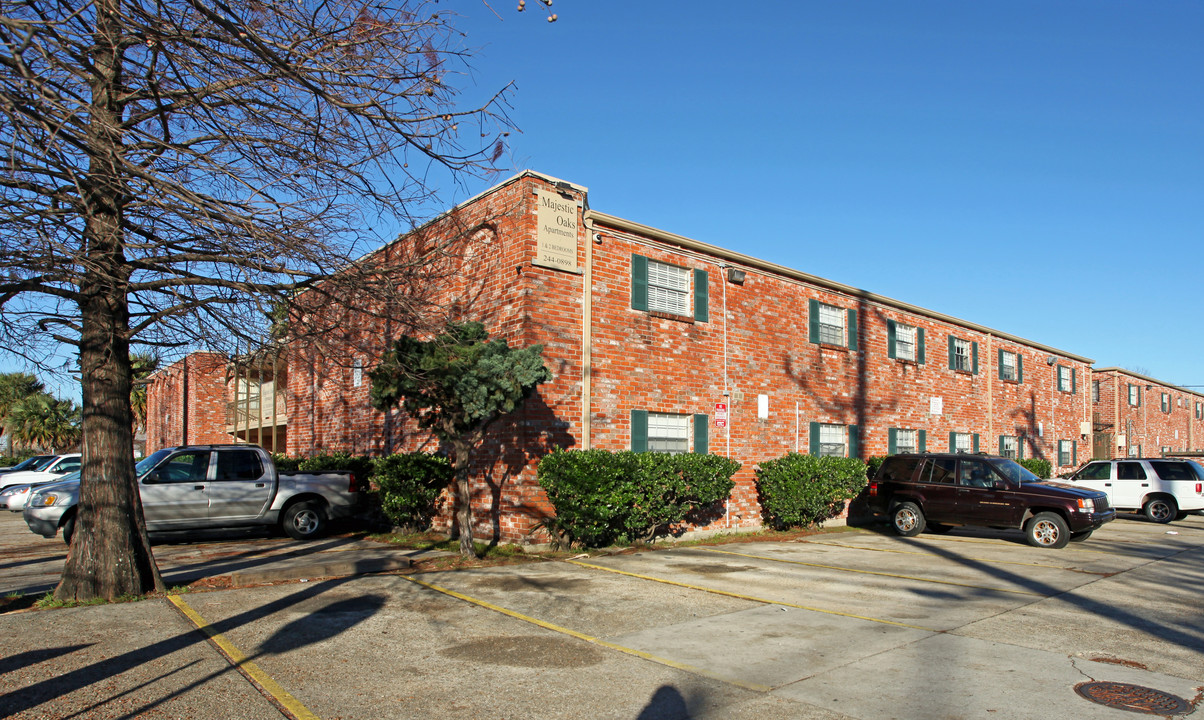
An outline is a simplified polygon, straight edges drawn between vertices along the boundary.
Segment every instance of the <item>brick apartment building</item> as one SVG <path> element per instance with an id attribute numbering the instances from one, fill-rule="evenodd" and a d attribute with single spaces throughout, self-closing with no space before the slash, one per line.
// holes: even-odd
<path id="1" fill-rule="evenodd" d="M 1097 457 L 1127 456 L 1142 457 L 1197 451 L 1204 445 L 1204 394 L 1168 384 L 1122 368 L 1109 367 L 1094 370 L 1092 383 L 1093 419 Z"/>
<path id="2" fill-rule="evenodd" d="M 1093 437 L 1127 452 L 1136 433 L 1120 439 L 1115 429 L 1135 418 L 1131 408 L 1118 406 L 1113 399 L 1136 381 L 1148 398 L 1169 393 L 1171 411 L 1140 422 L 1142 451 L 1198 448 L 1204 429 L 1204 396 L 1113 368 L 1093 373 L 1090 358 L 590 209 L 586 188 L 527 171 L 462 204 L 441 218 L 378 252 L 402 262 L 438 247 L 448 250 L 438 282 L 422 283 L 436 328 L 444 319 L 475 319 L 512 345 L 544 344 L 544 359 L 554 376 L 524 408 L 496 426 L 474 465 L 475 535 L 510 542 L 525 540 L 535 523 L 551 510 L 536 480 L 535 464 L 551 447 L 717 453 L 743 463 L 725 514 L 711 529 L 756 527 L 761 521 L 754 480 L 756 463 L 792 452 L 863 457 L 908 451 L 959 450 L 1048 459 L 1059 473 L 1093 456 Z M 398 412 L 380 413 L 368 405 L 368 372 L 403 328 L 390 323 L 386 312 L 340 316 L 337 333 L 288 345 L 284 368 L 272 367 L 272 394 L 286 386 L 287 410 L 282 426 L 273 410 L 273 436 L 290 455 L 339 450 L 375 454 L 437 446 Z M 200 443 L 202 424 L 229 440 L 267 438 L 260 425 L 209 405 L 215 415 L 207 422 L 187 400 L 204 383 L 183 360 L 158 374 L 150 398 L 148 450 L 184 441 Z M 263 359 L 243 368 L 230 364 L 217 375 L 231 407 L 263 395 L 253 379 L 265 377 Z"/>

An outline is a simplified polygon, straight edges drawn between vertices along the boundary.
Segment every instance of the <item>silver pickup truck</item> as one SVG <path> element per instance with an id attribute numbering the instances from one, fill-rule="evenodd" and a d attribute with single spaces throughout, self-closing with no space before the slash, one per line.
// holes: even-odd
<path id="1" fill-rule="evenodd" d="M 324 533 L 328 520 L 351 515 L 358 505 L 360 486 L 351 472 L 278 472 L 269 453 L 255 445 L 203 445 L 160 449 L 137 463 L 136 470 L 147 530 L 151 532 L 264 525 L 278 525 L 292 538 L 306 541 Z M 61 527 L 64 539 L 69 544 L 75 527 L 76 507 L 79 496 L 79 479 L 35 486 L 27 501 L 22 517 L 33 532 L 52 539 Z"/>

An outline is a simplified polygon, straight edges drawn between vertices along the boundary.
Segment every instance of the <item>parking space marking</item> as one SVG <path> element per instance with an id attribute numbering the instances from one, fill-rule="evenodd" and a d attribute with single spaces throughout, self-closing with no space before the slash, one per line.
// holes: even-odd
<path id="1" fill-rule="evenodd" d="M 932 628 L 843 612 L 753 596 L 675 581 L 616 569 L 573 560 L 565 560 L 564 562 L 584 567 L 661 583 L 764 604 L 795 608 L 820 613 L 838 616 L 935 633 L 939 633 L 943 631 Z"/>
<path id="2" fill-rule="evenodd" d="M 508 609 L 468 595 L 405 575 L 398 575 L 397 577 L 451 597 L 507 616 L 525 622 L 590 643 L 653 662 L 758 692 L 768 692 L 774 688 L 769 686 L 745 682 L 716 674 L 698 667 L 664 658 L 639 650 L 614 643 Z"/>
<path id="3" fill-rule="evenodd" d="M 179 596 L 171 595 L 166 598 L 190 621 L 209 638 L 230 663 L 256 684 L 278 708 L 295 720 L 321 720 L 313 713 L 260 668 L 219 632 L 209 625 L 205 619 Z"/>
<path id="4" fill-rule="evenodd" d="M 989 586 L 935 579 L 900 574 L 866 570 L 786 559 L 707 548 L 700 548 L 708 552 L 797 565 L 855 573 L 955 586 L 976 589 L 981 589 L 1004 593 L 1010 593 L 1042 597 L 1049 597 L 1045 594 L 1030 591 Z"/>
<path id="5" fill-rule="evenodd" d="M 1041 563 L 1037 563 L 991 559 L 979 557 L 966 557 L 962 559 L 991 564 L 1014 565 L 1032 567 L 1103 576 L 1109 573 L 1091 571 L 1074 568 L 1069 568 Z M 922 555 L 931 557 L 933 553 L 927 553 L 914 550 L 906 550 L 894 548 L 877 548 L 836 543 L 801 540 L 802 543 L 876 552 Z"/>

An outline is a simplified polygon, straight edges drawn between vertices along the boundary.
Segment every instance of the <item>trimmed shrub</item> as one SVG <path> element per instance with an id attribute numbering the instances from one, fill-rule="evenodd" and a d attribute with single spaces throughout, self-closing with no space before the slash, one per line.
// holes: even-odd
<path id="1" fill-rule="evenodd" d="M 1052 471 L 1052 464 L 1047 460 L 1036 458 L 1026 458 L 1016 461 L 1021 465 L 1040 478 L 1045 479 L 1049 479 Z"/>
<path id="2" fill-rule="evenodd" d="M 741 467 L 738 462 L 715 455 L 612 452 L 599 450 L 571 451 L 558 449 L 541 459 L 538 469 L 539 480 L 555 510 L 556 516 L 540 524 L 560 541 L 591 547 L 599 547 L 619 542 L 650 541 L 673 532 L 675 526 L 686 520 L 702 524 L 719 515 L 716 506 L 729 496 L 734 484 L 731 478 Z"/>
<path id="3" fill-rule="evenodd" d="M 818 457 L 794 453 L 790 453 L 783 457 L 760 463 L 757 470 L 757 487 L 765 523 L 777 529 L 811 525 L 839 514 L 847 501 L 855 497 L 867 484 L 865 463 L 855 458 Z"/>
<path id="4" fill-rule="evenodd" d="M 454 472 L 447 458 L 426 453 L 416 452 L 386 456 L 376 460 L 373 465 L 373 482 L 376 487 L 381 511 L 393 525 L 415 530 L 429 529 L 433 517 L 439 512 L 438 501 L 443 491 L 452 481 Z"/>
<path id="5" fill-rule="evenodd" d="M 871 456 L 866 461 L 866 473 L 867 479 L 871 479 L 876 475 L 878 470 L 886 459 L 890 456 L 886 455 L 880 455 L 878 456 Z"/>

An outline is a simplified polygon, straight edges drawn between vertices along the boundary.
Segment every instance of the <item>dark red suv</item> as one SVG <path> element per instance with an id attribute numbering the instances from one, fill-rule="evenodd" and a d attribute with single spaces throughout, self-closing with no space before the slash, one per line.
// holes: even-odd
<path id="1" fill-rule="evenodd" d="M 1115 519 L 1115 510 L 1109 507 L 1106 493 L 1062 483 L 1042 480 L 1011 459 L 980 454 L 921 453 L 890 456 L 885 460 L 867 489 L 869 507 L 876 515 L 886 515 L 897 534 L 910 537 L 924 531 L 945 532 L 955 526 L 976 526 L 1023 529 L 1030 545 L 1043 548 L 1063 548 L 1068 542 L 1083 540 L 1104 523 Z"/>

